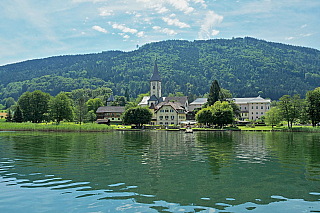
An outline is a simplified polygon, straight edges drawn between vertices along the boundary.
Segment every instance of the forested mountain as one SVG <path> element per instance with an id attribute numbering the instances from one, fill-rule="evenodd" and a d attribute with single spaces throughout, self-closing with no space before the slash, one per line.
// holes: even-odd
<path id="1" fill-rule="evenodd" d="M 61 91 L 69 91 L 80 88 L 88 88 L 95 89 L 102 86 L 111 88 L 116 95 L 123 95 L 126 87 L 128 88 L 130 95 L 134 97 L 141 93 L 149 92 L 149 79 L 152 73 L 155 58 L 157 54 L 157 62 L 162 81 L 162 92 L 165 97 L 170 93 L 181 92 L 187 95 L 191 93 L 198 95 L 208 93 L 213 80 L 217 79 L 221 87 L 230 90 L 234 97 L 262 96 L 277 99 L 286 94 L 292 95 L 296 93 L 303 95 L 308 91 L 320 86 L 320 51 L 315 49 L 293 46 L 265 41 L 247 37 L 243 38 L 188 41 L 174 40 L 164 41 L 147 44 L 132 52 L 110 51 L 95 54 L 60 56 L 27 61 L 0 67 L 0 100 L 11 96 L 17 99 L 23 92 L 38 89 L 56 96 Z"/>

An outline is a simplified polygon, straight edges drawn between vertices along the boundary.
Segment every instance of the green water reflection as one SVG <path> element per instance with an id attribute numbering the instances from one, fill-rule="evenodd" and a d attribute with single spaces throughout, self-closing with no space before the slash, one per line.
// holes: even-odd
<path id="1" fill-rule="evenodd" d="M 158 202 L 174 203 L 180 206 L 191 207 L 191 211 L 199 211 L 211 207 L 217 211 L 221 210 L 233 212 L 232 208 L 246 205 L 236 211 L 248 211 L 257 210 L 257 206 L 269 206 L 274 203 L 280 203 L 289 199 L 299 200 L 302 209 L 306 208 L 307 212 L 320 211 L 320 134 L 296 133 L 204 132 L 197 132 L 193 134 L 186 134 L 179 132 L 151 131 L 142 132 L 113 132 L 93 134 L 65 133 L 0 133 L 0 176 L 4 185 L 0 185 L 10 191 L 9 195 L 0 195 L 0 200 L 23 193 L 30 193 L 41 188 L 51 189 L 47 196 L 56 191 L 74 196 L 69 196 L 69 200 L 98 200 L 101 206 L 95 209 L 103 211 L 103 200 L 117 200 L 123 202 L 129 199 L 142 205 L 149 205 L 146 212 L 150 210 L 160 211 L 182 211 L 180 210 L 170 210 L 165 204 L 153 205 Z M 7 209 L 10 203 L 0 202 L 0 208 Z M 55 208 L 54 204 L 48 206 L 49 211 Z M 10 199 L 14 202 L 19 202 L 19 199 Z"/>

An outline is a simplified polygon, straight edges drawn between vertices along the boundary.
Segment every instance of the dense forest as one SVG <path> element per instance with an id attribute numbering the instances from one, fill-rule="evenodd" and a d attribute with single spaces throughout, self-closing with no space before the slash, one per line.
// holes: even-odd
<path id="1" fill-rule="evenodd" d="M 54 96 L 61 91 L 69 91 L 81 88 L 95 89 L 101 87 L 110 87 L 115 95 L 124 95 L 126 89 L 128 89 L 130 96 L 135 98 L 139 93 L 145 93 L 149 91 L 149 80 L 151 76 L 156 54 L 159 71 L 162 79 L 162 92 L 165 97 L 170 93 L 181 92 L 186 95 L 191 94 L 201 95 L 208 93 L 212 82 L 217 79 L 221 87 L 230 90 L 234 97 L 260 96 L 277 100 L 285 94 L 292 95 L 297 93 L 303 96 L 309 91 L 319 87 L 320 79 L 320 50 L 275 43 L 247 37 L 241 38 L 188 41 L 176 40 L 170 40 L 146 44 L 136 50 L 130 52 L 114 51 L 108 51 L 94 54 L 58 56 L 42 59 L 31 60 L 0 67 L 0 102 L 11 96 L 17 100 L 23 92 L 38 90 L 49 93 Z"/>

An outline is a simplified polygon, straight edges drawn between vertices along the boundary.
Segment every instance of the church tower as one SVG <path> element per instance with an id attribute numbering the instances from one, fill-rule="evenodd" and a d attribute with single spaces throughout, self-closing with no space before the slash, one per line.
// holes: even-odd
<path id="1" fill-rule="evenodd" d="M 157 59 L 156 57 L 155 61 L 153 73 L 150 79 L 150 97 L 154 96 L 153 95 L 159 100 L 159 99 L 161 96 L 161 79 L 158 70 L 157 63 Z"/>

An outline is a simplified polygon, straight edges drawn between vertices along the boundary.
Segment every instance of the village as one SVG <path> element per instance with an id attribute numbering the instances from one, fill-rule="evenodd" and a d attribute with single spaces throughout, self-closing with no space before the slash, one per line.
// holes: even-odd
<path id="1" fill-rule="evenodd" d="M 150 81 L 150 96 L 144 96 L 142 100 L 138 105 L 142 107 L 148 107 L 151 111 L 153 115 L 151 120 L 150 125 L 156 125 L 167 126 L 172 125 L 174 126 L 190 124 L 196 124 L 197 122 L 195 118 L 196 113 L 208 102 L 207 98 L 198 98 L 189 104 L 188 96 L 176 97 L 163 97 L 161 89 L 161 77 L 158 70 L 157 60 L 155 59 L 153 72 Z M 232 98 L 228 100 L 233 102 L 238 106 L 240 111 L 236 121 L 239 123 L 250 123 L 248 120 L 255 121 L 266 115 L 266 113 L 271 109 L 271 100 L 256 96 L 258 97 L 238 98 Z M 107 106 L 99 107 L 96 112 L 97 116 L 97 123 L 122 123 L 122 118 L 126 108 L 123 106 L 111 106 L 115 99 L 112 94 L 107 101 Z"/>

